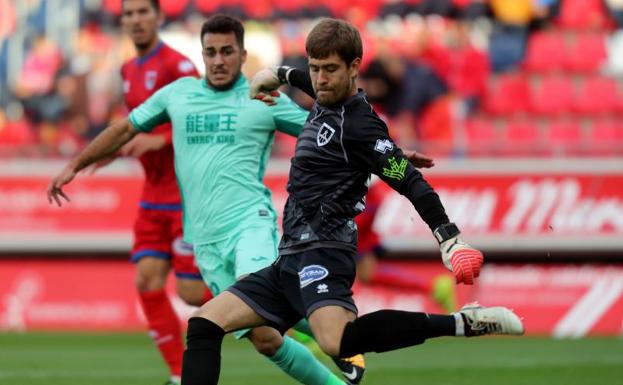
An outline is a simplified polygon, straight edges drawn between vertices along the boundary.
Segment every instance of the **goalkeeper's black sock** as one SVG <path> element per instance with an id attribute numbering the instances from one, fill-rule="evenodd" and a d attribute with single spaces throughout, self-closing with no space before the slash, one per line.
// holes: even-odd
<path id="1" fill-rule="evenodd" d="M 221 360 L 221 345 L 225 334 L 222 328 L 209 320 L 199 317 L 193 317 L 189 319 L 187 335 L 187 348 L 183 355 L 182 376 L 182 385 L 216 385 L 219 379 Z"/>
<path id="2" fill-rule="evenodd" d="M 369 352 L 382 352 L 394 350 L 423 343 L 427 339 L 442 336 L 456 336 L 456 324 L 455 317 L 451 315 L 430 315 L 426 313 L 391 310 L 382 310 L 367 314 L 353 321 L 346 324 L 341 341 L 340 350 L 340 357 L 348 357 Z"/>

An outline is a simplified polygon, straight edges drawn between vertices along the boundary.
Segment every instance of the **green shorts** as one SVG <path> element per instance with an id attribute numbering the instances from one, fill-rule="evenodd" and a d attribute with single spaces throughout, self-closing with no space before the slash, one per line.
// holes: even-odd
<path id="1" fill-rule="evenodd" d="M 277 228 L 276 220 L 273 215 L 256 217 L 244 223 L 227 239 L 218 242 L 194 245 L 194 250 L 196 263 L 206 284 L 215 296 L 219 294 L 233 284 L 238 279 L 262 269 L 270 265 L 277 259 L 279 234 Z M 233 334 L 240 339 L 249 330 L 242 330 Z"/>

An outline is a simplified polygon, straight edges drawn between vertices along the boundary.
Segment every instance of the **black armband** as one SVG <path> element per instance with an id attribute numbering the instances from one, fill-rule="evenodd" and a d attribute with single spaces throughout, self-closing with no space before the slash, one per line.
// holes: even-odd
<path id="1" fill-rule="evenodd" d="M 315 93 L 312 84 L 310 76 L 308 71 L 304 71 L 293 67 L 285 66 L 279 66 L 277 69 L 277 76 L 279 80 L 282 84 L 288 84 L 293 87 L 297 88 L 304 92 L 311 97 L 315 99 Z"/>
<path id="2" fill-rule="evenodd" d="M 458 227 L 453 223 L 448 223 L 441 225 L 434 230 L 434 235 L 440 244 L 451 238 L 455 237 L 460 234 Z"/>
<path id="3" fill-rule="evenodd" d="M 293 68 L 289 66 L 279 66 L 277 69 L 277 77 L 281 84 L 289 84 L 288 77 L 289 72 L 293 70 Z"/>

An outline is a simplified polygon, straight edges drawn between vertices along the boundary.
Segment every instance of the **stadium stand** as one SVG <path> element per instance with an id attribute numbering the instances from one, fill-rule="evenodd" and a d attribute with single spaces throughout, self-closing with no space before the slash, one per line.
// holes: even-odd
<path id="1" fill-rule="evenodd" d="M 527 1 L 514 10 L 503 1 L 465 0 L 443 1 L 415 0 L 400 2 L 381 0 L 362 2 L 351 0 L 215 0 L 161 0 L 162 8 L 167 17 L 167 26 L 179 33 L 188 34 L 197 29 L 201 16 L 219 11 L 232 12 L 237 16 L 255 21 L 253 30 L 271 33 L 279 38 L 284 62 L 304 64 L 303 37 L 313 18 L 330 15 L 350 19 L 362 29 L 368 55 L 364 59 L 364 69 L 376 58 L 395 57 L 419 68 L 430 68 L 448 88 L 453 102 L 441 108 L 428 100 L 412 118 L 405 120 L 401 114 L 392 112 L 388 123 L 415 140 L 418 148 L 438 156 L 533 155 L 536 147 L 543 149 L 552 140 L 582 151 L 546 151 L 539 154 L 558 157 L 573 154 L 604 156 L 623 152 L 623 143 L 603 144 L 604 138 L 614 135 L 613 123 L 623 117 L 623 96 L 620 85 L 623 34 L 618 27 L 618 8 L 600 0 L 542 1 L 540 7 L 532 9 Z M 118 99 L 119 85 L 115 80 L 115 69 L 132 51 L 121 37 L 116 21 L 121 9 L 119 0 L 78 0 L 80 9 L 53 9 L 40 0 L 24 3 L 0 1 L 3 24 L 9 28 L 0 32 L 0 108 L 4 112 L 0 124 L 0 154 L 70 155 L 91 138 L 111 119 L 124 113 Z M 528 31 L 524 57 L 519 64 L 506 66 L 502 72 L 495 65 L 496 31 L 513 25 L 514 20 Z M 83 9 L 74 25 L 45 36 L 46 20 L 52 21 Z M 291 153 L 292 141 L 279 139 L 275 153 L 283 157 Z M 520 151 L 527 139 L 541 141 L 537 146 L 525 146 L 526 153 Z M 376 100 L 379 111 L 387 111 L 388 100 Z M 389 85 L 391 90 L 399 89 L 401 82 L 395 79 Z M 578 125 L 565 124 L 570 119 L 578 119 L 581 135 L 577 134 Z M 545 135 L 534 135 L 534 127 L 545 129 Z M 442 124 L 436 133 L 433 124 Z M 15 60 L 8 62 L 9 51 Z M 254 71 L 253 60 L 247 67 Z M 296 96 L 304 104 L 310 101 Z"/>

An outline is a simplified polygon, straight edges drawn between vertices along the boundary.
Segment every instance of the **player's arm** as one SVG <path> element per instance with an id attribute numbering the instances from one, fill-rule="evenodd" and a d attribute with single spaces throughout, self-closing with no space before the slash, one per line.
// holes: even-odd
<path id="1" fill-rule="evenodd" d="M 54 200 L 61 207 L 61 197 L 68 201 L 70 200 L 62 190 L 62 187 L 72 181 L 76 174 L 83 169 L 98 161 L 116 153 L 122 145 L 131 140 L 137 133 L 128 119 L 123 119 L 113 123 L 104 130 L 92 141 L 87 146 L 84 150 L 69 162 L 66 166 L 50 183 L 47 190 L 48 200 L 51 204 Z"/>
<path id="2" fill-rule="evenodd" d="M 457 283 L 473 284 L 474 280 L 479 274 L 483 259 L 482 253 L 460 239 L 460 232 L 457 226 L 449 220 L 439 196 L 398 146 L 392 140 L 384 123 L 377 117 L 370 115 L 361 121 L 351 124 L 347 124 L 344 130 L 344 147 L 348 162 L 357 168 L 377 175 L 395 190 L 409 199 L 420 216 L 427 224 L 440 244 L 440 248 L 444 265 L 454 273 Z"/>
<path id="3" fill-rule="evenodd" d="M 250 83 L 250 97 L 254 99 L 258 99 L 270 105 L 276 104 L 274 97 L 280 96 L 274 92 L 282 85 L 287 84 L 300 89 L 311 97 L 315 99 L 315 93 L 312 85 L 310 76 L 308 72 L 291 67 L 285 66 L 280 66 L 261 70 L 253 77 Z"/>
<path id="4" fill-rule="evenodd" d="M 276 129 L 291 136 L 298 136 L 302 130 L 305 122 L 309 114 L 309 112 L 299 106 L 283 93 L 280 97 L 276 98 L 274 105 L 267 109 L 272 113 L 272 114 Z"/>
<path id="5" fill-rule="evenodd" d="M 116 121 L 104 130 L 94 139 L 87 146 L 84 150 L 69 162 L 66 166 L 50 183 L 47 190 L 48 202 L 56 202 L 60 207 L 62 198 L 69 202 L 67 195 L 63 192 L 62 187 L 71 182 L 79 171 L 100 160 L 117 152 L 123 145 L 131 140 L 139 132 L 149 132 L 159 125 L 170 121 L 166 110 L 168 103 L 168 96 L 172 87 L 168 86 L 159 90 L 140 106 L 131 112 L 129 118 Z"/>

